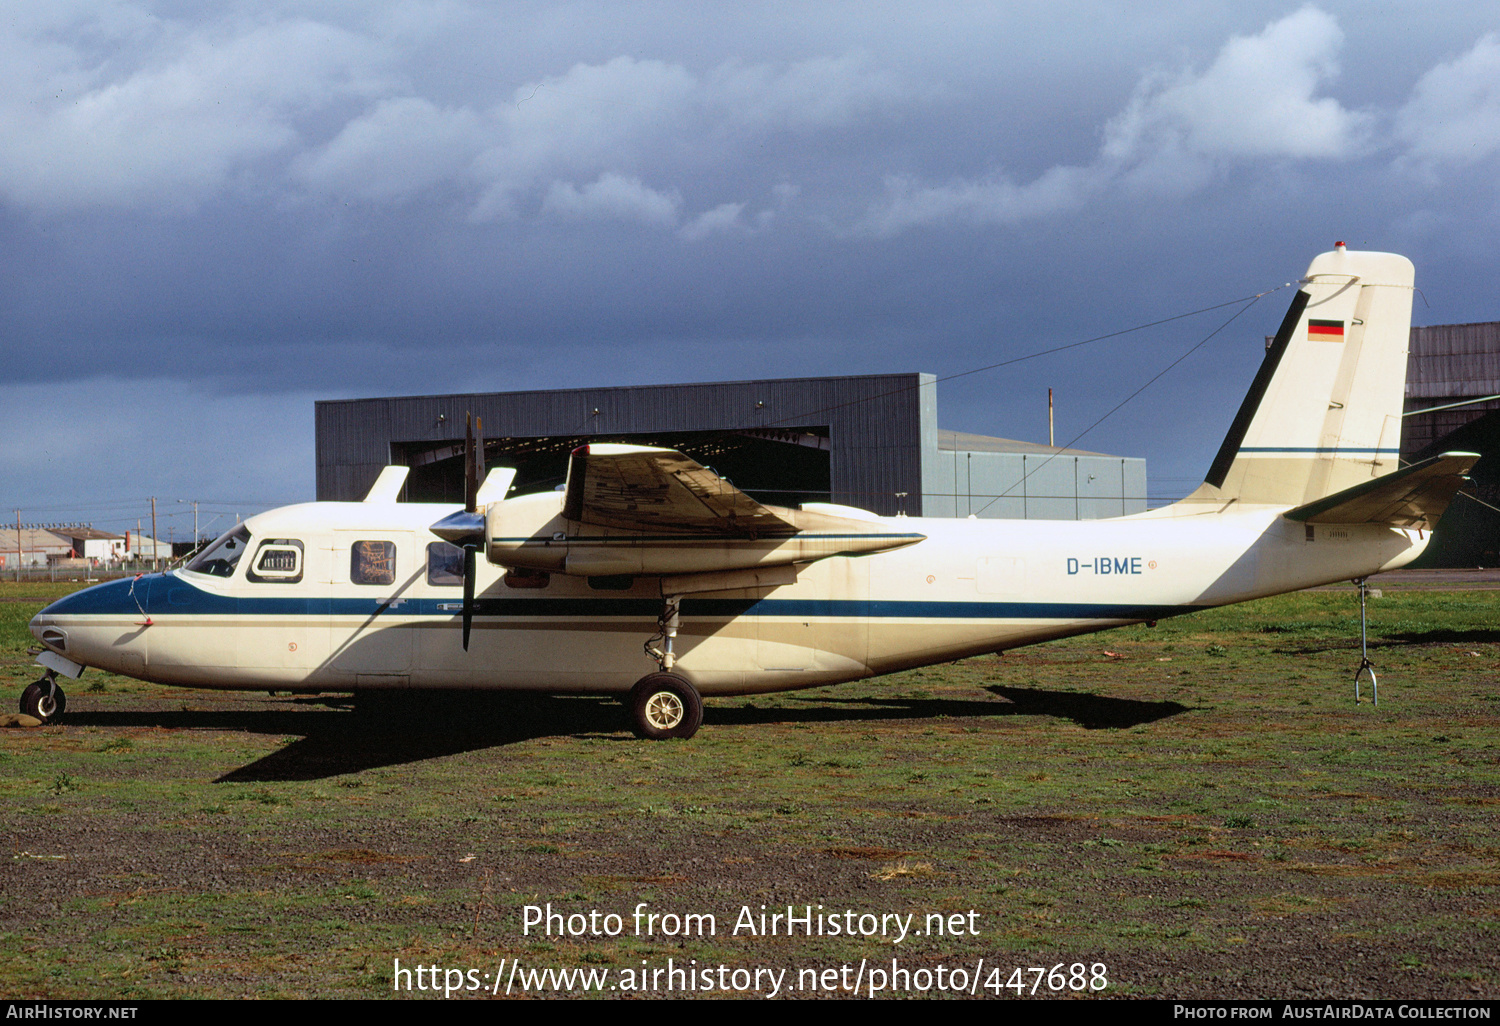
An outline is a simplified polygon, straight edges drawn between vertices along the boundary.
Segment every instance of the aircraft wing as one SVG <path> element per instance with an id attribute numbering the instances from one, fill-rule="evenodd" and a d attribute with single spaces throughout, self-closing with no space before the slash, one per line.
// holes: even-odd
<path id="1" fill-rule="evenodd" d="M 1288 519 L 1315 524 L 1387 524 L 1399 527 L 1433 527 L 1453 497 L 1468 480 L 1466 475 L 1480 456 L 1474 453 L 1448 452 L 1293 509 L 1284 514 Z"/>
<path id="2" fill-rule="evenodd" d="M 745 585 L 743 572 L 807 563 L 838 555 L 851 556 L 916 544 L 926 537 L 895 518 L 888 519 L 840 507 L 792 509 L 762 504 L 679 451 L 644 446 L 590 443 L 573 451 L 561 504 L 554 492 L 525 495 L 488 505 L 485 515 L 488 560 L 497 565 L 581 576 L 662 576 L 685 588 L 691 575 L 701 591 L 769 586 L 765 581 Z M 732 571 L 735 583 L 724 583 Z"/>
<path id="3" fill-rule="evenodd" d="M 665 532 L 737 537 L 787 536 L 803 529 L 793 511 L 764 506 L 690 458 L 674 450 L 619 444 L 590 444 L 576 448 L 571 457 L 562 515 L 568 519 L 590 525 L 656 533 Z"/>

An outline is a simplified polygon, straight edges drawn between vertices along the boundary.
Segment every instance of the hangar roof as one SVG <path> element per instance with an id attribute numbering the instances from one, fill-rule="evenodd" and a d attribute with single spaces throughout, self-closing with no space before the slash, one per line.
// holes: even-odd
<path id="1" fill-rule="evenodd" d="M 1044 444 L 954 431 L 938 428 L 938 449 L 942 451 L 1014 453 L 1049 455 L 1102 456 L 1110 455 L 1070 448 L 1058 448 Z"/>

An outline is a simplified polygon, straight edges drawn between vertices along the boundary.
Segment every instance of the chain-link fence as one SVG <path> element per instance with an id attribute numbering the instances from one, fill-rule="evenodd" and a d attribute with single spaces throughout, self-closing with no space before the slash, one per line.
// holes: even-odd
<path id="1" fill-rule="evenodd" d="M 70 560 L 19 567 L 10 566 L 0 570 L 0 581 L 21 582 L 67 582 L 90 583 L 147 573 L 177 565 L 179 561 L 162 558 L 155 567 L 150 560 L 138 561 L 98 561 Z"/>

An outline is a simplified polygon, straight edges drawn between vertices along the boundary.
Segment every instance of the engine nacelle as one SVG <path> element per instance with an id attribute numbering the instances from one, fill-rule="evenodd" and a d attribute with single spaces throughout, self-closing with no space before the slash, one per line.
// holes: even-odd
<path id="1" fill-rule="evenodd" d="M 811 512 L 795 512 L 796 518 L 807 523 L 795 534 L 756 538 L 708 534 L 655 533 L 600 526 L 563 517 L 563 492 L 531 494 L 488 505 L 486 512 L 486 555 L 492 564 L 579 576 L 662 575 L 703 573 L 810 562 L 832 556 L 879 551 L 911 544 L 925 537 L 917 532 L 890 529 L 890 524 L 879 521 L 860 521 Z"/>

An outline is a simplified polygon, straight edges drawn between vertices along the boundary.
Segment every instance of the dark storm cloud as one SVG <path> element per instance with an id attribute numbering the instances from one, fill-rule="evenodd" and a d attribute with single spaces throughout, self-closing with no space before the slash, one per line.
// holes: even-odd
<path id="1" fill-rule="evenodd" d="M 1500 156 L 1500 44 L 1478 15 L 1402 6 L 1186 5 L 1120 21 L 1112 8 L 975 4 L 838 7 L 767 4 L 704 12 L 695 5 L 385 3 L 380 5 L 56 3 L 17 4 L 0 40 L 0 241 L 5 246 L 1 467 L 13 504 L 189 484 L 290 498 L 311 491 L 311 399 L 323 397 L 923 369 L 944 375 L 1283 284 L 1335 240 L 1412 255 L 1432 310 L 1417 306 L 1419 323 L 1492 319 L 1495 162 Z M 1059 388 L 1061 435 L 1079 431 L 1220 323 L 1208 317 L 939 388 L 945 424 L 1035 439 L 1046 387 Z M 1273 295 L 1081 444 L 1150 458 L 1152 474 L 1179 492 L 1210 455 L 1285 304 Z M 69 411 L 69 426 L 35 423 L 37 404 Z"/>

